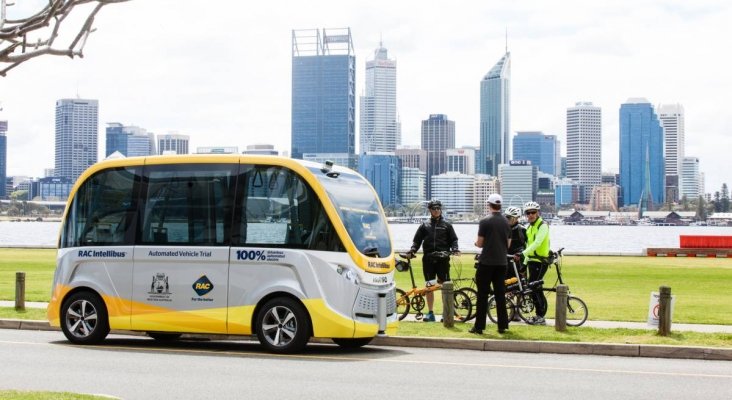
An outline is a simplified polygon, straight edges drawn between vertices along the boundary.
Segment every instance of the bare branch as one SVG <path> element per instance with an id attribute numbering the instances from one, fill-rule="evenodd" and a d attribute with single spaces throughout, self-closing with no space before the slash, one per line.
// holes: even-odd
<path id="1" fill-rule="evenodd" d="M 32 15 L 23 18 L 11 19 L 6 18 L 8 8 L 14 5 L 8 0 L 0 0 L 0 76 L 6 76 L 7 72 L 22 63 L 34 58 L 45 55 L 76 57 L 83 57 L 83 49 L 90 34 L 95 31 L 93 24 L 96 16 L 102 7 L 110 4 L 126 2 L 131 0 L 50 0 L 39 10 Z M 97 5 L 87 14 L 83 24 L 76 29 L 76 33 L 68 46 L 55 46 L 61 27 L 68 28 L 64 22 L 79 6 L 93 3 Z"/>

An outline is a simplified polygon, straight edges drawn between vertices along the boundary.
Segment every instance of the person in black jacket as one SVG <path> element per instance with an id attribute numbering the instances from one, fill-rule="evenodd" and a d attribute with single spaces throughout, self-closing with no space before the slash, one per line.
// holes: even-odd
<path id="1" fill-rule="evenodd" d="M 509 207 L 503 212 L 511 227 L 511 244 L 508 250 L 508 255 L 520 254 L 525 249 L 526 243 L 526 228 L 518 223 L 520 217 L 522 213 L 520 208 L 516 207 Z M 523 264 L 521 258 L 515 260 L 518 271 L 523 274 L 525 271 L 525 267 Z M 507 269 L 507 273 L 506 280 L 516 276 L 513 269 L 510 265 Z"/>
<path id="2" fill-rule="evenodd" d="M 431 216 L 430 221 L 421 224 L 415 234 L 410 251 L 412 255 L 423 245 L 423 271 L 427 287 L 439 283 L 450 281 L 449 271 L 450 267 L 449 253 L 459 254 L 458 239 L 453 227 L 442 216 L 442 202 L 433 199 L 428 204 Z M 425 294 L 428 310 L 423 320 L 426 322 L 435 321 L 435 317 L 433 312 L 434 294 L 431 290 Z"/>

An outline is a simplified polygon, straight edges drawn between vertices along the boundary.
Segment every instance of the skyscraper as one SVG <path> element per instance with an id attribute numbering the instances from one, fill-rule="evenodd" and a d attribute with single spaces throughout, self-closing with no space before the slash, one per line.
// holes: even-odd
<path id="1" fill-rule="evenodd" d="M 480 146 L 477 167 L 477 173 L 489 174 L 494 176 L 498 175 L 498 165 L 509 162 L 510 153 L 510 60 L 510 54 L 507 50 L 505 54 L 482 79 L 480 86 Z"/>
<path id="2" fill-rule="evenodd" d="M 699 157 L 683 157 L 680 173 L 681 180 L 680 181 L 681 190 L 680 194 L 682 198 L 685 196 L 688 200 L 693 200 L 704 194 L 702 179 L 699 167 Z"/>
<path id="3" fill-rule="evenodd" d="M 341 154 L 349 160 L 349 167 L 355 168 L 355 57 L 350 28 L 330 29 L 292 30 L 292 107 L 291 130 L 291 157 L 301 159 L 306 152 L 317 158 L 317 153 Z"/>
<path id="4" fill-rule="evenodd" d="M 532 165 L 537 166 L 539 171 L 554 176 L 559 176 L 561 167 L 561 154 L 560 143 L 557 139 L 556 135 L 546 135 L 542 132 L 530 131 L 519 131 L 513 139 L 513 160 L 527 160 L 531 161 Z"/>
<path id="5" fill-rule="evenodd" d="M 158 135 L 158 150 L 160 155 L 167 154 L 189 154 L 189 142 L 190 138 L 188 135 L 174 134 L 166 134 L 162 135 Z"/>
<path id="6" fill-rule="evenodd" d="M 383 206 L 394 206 L 401 203 L 400 195 L 401 171 L 401 160 L 392 153 L 388 152 L 367 152 L 359 155 L 358 171 L 369 181 L 374 188 Z"/>
<path id="7" fill-rule="evenodd" d="M 685 154 L 685 138 L 684 115 L 684 107 L 680 104 L 665 104 L 658 107 L 658 116 L 664 131 L 664 153 L 665 161 L 666 191 L 670 201 L 675 201 L 679 199 L 680 190 L 679 185 L 680 181 L 679 177 Z"/>
<path id="8" fill-rule="evenodd" d="M 120 123 L 115 122 L 107 124 L 106 133 L 106 146 L 105 157 L 107 157 L 116 151 L 127 157 L 141 156 L 145 156 L 157 154 L 154 134 L 136 126 L 126 126 Z"/>
<path id="9" fill-rule="evenodd" d="M 7 139 L 6 134 L 8 125 L 7 121 L 0 120 L 0 199 L 4 198 L 8 195 L 6 192 L 7 164 Z"/>
<path id="10" fill-rule="evenodd" d="M 57 177 L 64 177 L 76 181 L 80 174 L 98 160 L 98 101 L 89 99 L 61 99 L 56 102 L 55 131 L 55 172 Z"/>
<path id="11" fill-rule="evenodd" d="M 432 198 L 431 185 L 432 176 L 438 175 L 447 171 L 446 149 L 451 149 L 455 147 L 455 122 L 448 119 L 446 115 L 442 114 L 431 114 L 427 120 L 423 120 L 421 126 L 421 148 L 427 151 L 427 194 L 428 198 Z"/>
<path id="12" fill-rule="evenodd" d="M 619 150 L 620 168 L 620 184 L 623 190 L 623 204 L 628 205 L 635 204 L 640 206 L 643 202 L 652 201 L 653 204 L 648 206 L 648 210 L 664 203 L 665 189 L 664 181 L 663 138 L 663 130 L 651 104 L 645 98 L 631 98 L 625 103 L 621 105 L 619 113 L 620 123 L 620 146 Z"/>
<path id="13" fill-rule="evenodd" d="M 585 202 L 589 201 L 592 187 L 601 184 L 601 169 L 602 159 L 601 142 L 602 138 L 601 119 L 601 107 L 593 106 L 593 102 L 577 102 L 574 107 L 567 108 L 566 126 L 567 140 L 566 177 L 579 183 L 584 189 L 580 196 L 580 201 Z"/>
<path id="14" fill-rule="evenodd" d="M 461 148 L 457 149 L 446 149 L 447 172 L 455 171 L 462 174 L 471 175 L 475 174 L 475 148 Z"/>
<path id="15" fill-rule="evenodd" d="M 388 58 L 386 49 L 380 42 L 380 47 L 375 50 L 374 59 L 366 62 L 365 95 L 360 97 L 360 143 L 359 152 L 394 152 L 397 146 L 401 144 L 401 127 L 397 117 L 396 90 L 396 61 Z"/>

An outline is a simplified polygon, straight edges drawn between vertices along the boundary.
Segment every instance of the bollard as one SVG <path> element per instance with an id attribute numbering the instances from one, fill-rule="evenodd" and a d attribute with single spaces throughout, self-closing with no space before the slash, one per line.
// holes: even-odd
<path id="1" fill-rule="evenodd" d="M 561 332 L 566 331 L 567 301 L 569 290 L 567 285 L 561 284 L 556 287 L 556 299 L 555 322 L 555 330 Z"/>
<path id="2" fill-rule="evenodd" d="M 671 331 L 671 288 L 667 286 L 661 286 L 659 289 L 659 317 L 658 334 L 661 336 L 668 336 Z"/>
<path id="3" fill-rule="evenodd" d="M 16 272 L 16 279 L 15 302 L 15 311 L 25 311 L 25 272 Z"/>
<path id="4" fill-rule="evenodd" d="M 441 288 L 442 294 L 442 300 L 443 304 L 442 313 L 443 326 L 449 328 L 454 327 L 454 300 L 453 283 L 450 281 L 443 283 Z"/>

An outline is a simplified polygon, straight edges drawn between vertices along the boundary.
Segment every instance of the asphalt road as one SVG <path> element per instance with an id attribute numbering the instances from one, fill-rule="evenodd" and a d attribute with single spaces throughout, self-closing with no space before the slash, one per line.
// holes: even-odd
<path id="1" fill-rule="evenodd" d="M 166 346 L 145 337 L 111 336 L 101 346 L 87 347 L 70 345 L 60 332 L 9 330 L 0 329 L 0 389 L 68 391 L 111 395 L 126 399 L 253 399 L 268 398 L 291 399 L 372 399 L 377 398 L 460 399 L 525 399 L 529 398 L 584 399 L 729 399 L 732 392 L 732 363 L 725 361 L 687 360 L 596 356 L 489 352 L 458 350 L 369 346 L 357 351 L 344 351 L 333 345 L 310 345 L 303 354 L 295 356 L 268 355 L 254 342 L 224 342 L 186 341 Z"/>

